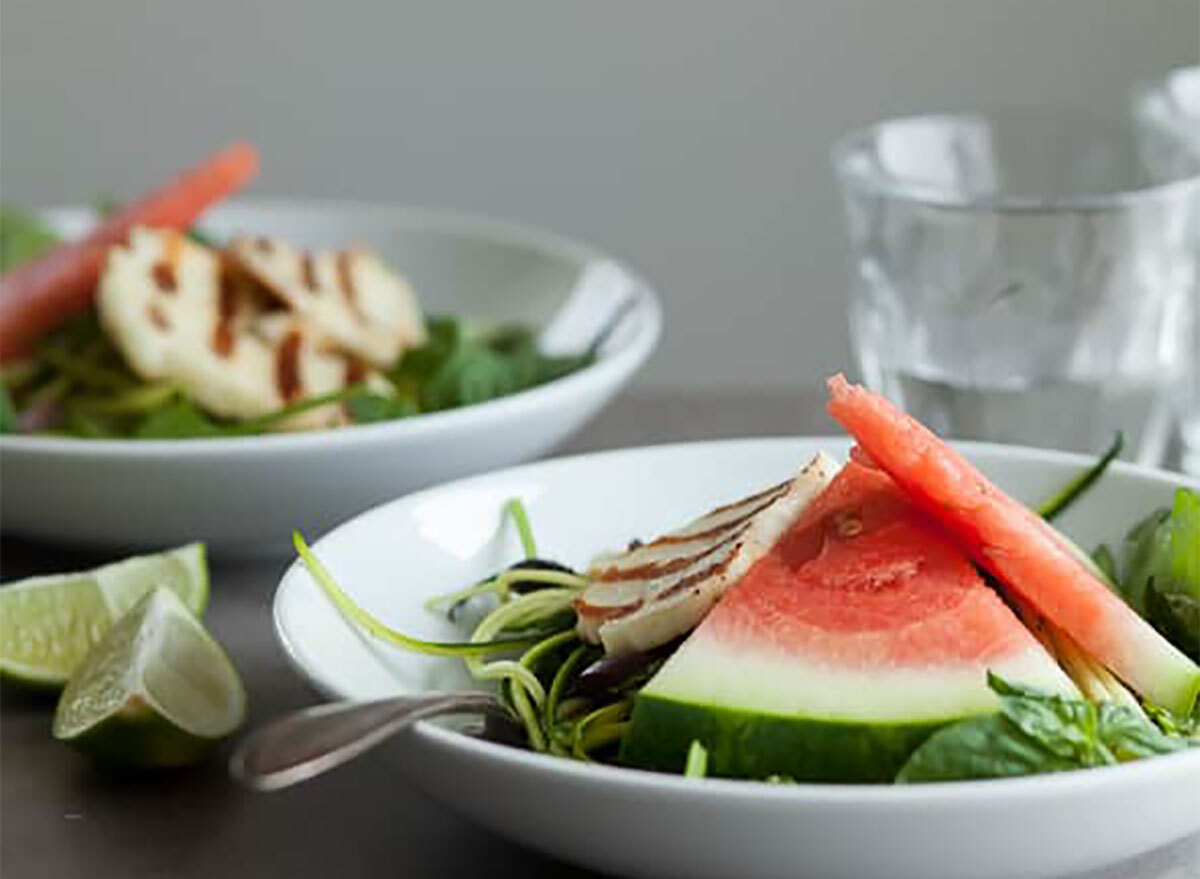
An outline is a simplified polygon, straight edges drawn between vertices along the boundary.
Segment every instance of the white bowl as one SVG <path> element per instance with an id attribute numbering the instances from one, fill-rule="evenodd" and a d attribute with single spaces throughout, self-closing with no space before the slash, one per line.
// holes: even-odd
<path id="1" fill-rule="evenodd" d="M 1030 778 L 912 786 L 784 785 L 679 777 L 554 758 L 476 739 L 424 722 L 385 747 L 412 783 L 455 811 L 509 838 L 568 861 L 621 875 L 697 879 L 820 877 L 827 879 L 1021 879 L 1088 869 L 1153 849 L 1200 829 L 1200 750 L 1112 768 Z M 663 531 L 695 514 L 790 475 L 820 447 L 844 456 L 845 440 L 778 439 L 676 445 L 588 455 L 525 466 L 416 493 L 358 516 L 316 543 L 313 549 L 356 601 L 401 631 L 441 638 L 454 637 L 452 625 L 422 610 L 424 597 L 468 584 L 520 556 L 516 536 L 496 533 L 499 506 L 516 495 L 528 506 L 541 554 L 581 566 L 596 552 Z M 368 643 L 341 620 L 299 563 L 292 566 L 279 585 L 274 607 L 276 633 L 297 670 L 321 692 L 333 699 L 374 699 L 397 693 L 470 686 L 455 660 L 425 657 Z M 1175 475 L 1118 464 L 1062 522 L 1083 545 L 1119 538 L 1137 518 L 1170 500 L 1172 486 L 1189 483 Z M 982 444 L 962 444 L 964 453 L 1003 486 L 1027 501 L 1041 498 L 1090 462 L 1083 456 Z"/>
<path id="2" fill-rule="evenodd" d="M 524 321 L 540 327 L 559 315 L 568 301 L 598 306 L 576 323 L 558 324 L 560 345 L 580 326 L 592 331 L 607 305 L 626 298 L 632 302 L 592 366 L 546 385 L 484 404 L 388 423 L 314 433 L 241 438 L 166 441 L 80 440 L 30 436 L 0 437 L 4 500 L 0 514 L 3 534 L 118 547 L 159 546 L 199 539 L 221 548 L 288 549 L 293 527 L 316 533 L 380 501 L 439 482 L 529 460 L 563 441 L 613 398 L 653 351 L 662 328 L 658 298 L 646 282 L 598 251 L 555 235 L 492 220 L 434 212 L 381 207 L 292 202 L 247 202 L 213 210 L 202 226 L 219 237 L 240 232 L 276 236 L 309 248 L 366 242 L 407 275 L 428 314 L 456 314 L 483 321 Z M 93 221 L 90 209 L 49 210 L 48 217 L 67 234 L 79 234 Z"/>

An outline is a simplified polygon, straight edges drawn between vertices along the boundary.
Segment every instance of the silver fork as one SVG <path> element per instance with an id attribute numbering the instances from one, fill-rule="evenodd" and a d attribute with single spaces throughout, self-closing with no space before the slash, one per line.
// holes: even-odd
<path id="1" fill-rule="evenodd" d="M 441 716 L 471 714 L 516 724 L 512 714 L 495 696 L 481 692 L 433 693 L 416 696 L 403 696 L 368 702 L 344 702 L 327 704 L 287 714 L 256 729 L 240 742 L 230 760 L 230 774 L 242 784 L 259 791 L 277 790 L 305 781 L 346 763 L 420 720 Z"/>

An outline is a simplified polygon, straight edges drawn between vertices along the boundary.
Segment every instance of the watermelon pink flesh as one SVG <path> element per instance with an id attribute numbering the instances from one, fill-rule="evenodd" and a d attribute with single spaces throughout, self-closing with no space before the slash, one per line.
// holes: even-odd
<path id="1" fill-rule="evenodd" d="M 711 702 L 759 710 L 793 712 L 803 716 L 882 721 L 946 719 L 995 707 L 986 683 L 987 670 L 1062 692 L 1073 692 L 1072 685 L 1041 646 L 936 525 L 909 502 L 886 474 L 851 461 L 809 508 L 788 534 L 722 599 L 647 690 L 654 694 L 687 666 L 693 652 L 704 657 L 709 669 L 696 684 L 728 691 L 708 693 Z M 914 691 L 924 691 L 929 699 L 913 698 Z M 729 675 L 728 689 L 718 683 Z"/>
<path id="2" fill-rule="evenodd" d="M 941 523 L 980 564 L 1146 698 L 1174 712 L 1190 713 L 1200 689 L 1200 669 L 1156 632 L 1075 558 L 1056 531 L 1034 513 L 1007 495 L 932 432 L 880 396 L 836 376 L 829 380 L 829 413 L 844 426 L 874 463 L 894 479 L 907 495 Z"/>

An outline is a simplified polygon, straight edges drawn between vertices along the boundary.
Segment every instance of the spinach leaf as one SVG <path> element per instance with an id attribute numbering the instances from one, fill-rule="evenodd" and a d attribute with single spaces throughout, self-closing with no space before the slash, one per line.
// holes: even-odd
<path id="1" fill-rule="evenodd" d="M 16 266 L 39 256 L 59 243 L 59 237 L 38 218 L 31 213 L 11 206 L 0 206 L 0 273 L 8 271 Z"/>
<path id="2" fill-rule="evenodd" d="M 1172 591 L 1170 586 L 1161 586 L 1158 580 L 1147 589 L 1146 619 L 1156 630 L 1195 661 L 1200 662 L 1200 599 L 1183 591 Z"/>
<path id="3" fill-rule="evenodd" d="M 10 434 L 19 432 L 19 422 L 16 410 L 8 390 L 4 384 L 0 384 L 0 434 Z"/>
<path id="4" fill-rule="evenodd" d="M 223 436 L 227 431 L 189 402 L 178 402 L 154 412 L 144 419 L 134 432 L 133 437 L 140 439 L 179 439 Z"/>
<path id="5" fill-rule="evenodd" d="M 1103 766 L 1181 750 L 1189 746 L 1188 740 L 1167 734 L 1155 724 L 1131 708 L 1108 703 L 1099 706 L 1087 701 L 1048 694 L 989 675 L 989 684 L 1000 700 L 999 713 L 965 720 L 938 730 L 914 752 L 896 777 L 897 783 L 908 783 L 1019 776 Z"/>
<path id="6" fill-rule="evenodd" d="M 1116 583 L 1118 580 L 1118 569 L 1116 560 L 1111 550 L 1105 545 L 1100 545 L 1092 554 L 1092 559 L 1096 566 L 1103 574 L 1108 583 Z"/>
<path id="7" fill-rule="evenodd" d="M 1132 608 L 1147 619 L 1161 634 L 1194 659 L 1200 662 L 1200 492 L 1184 488 L 1176 489 L 1172 507 L 1155 510 L 1131 529 L 1122 545 L 1121 559 L 1116 580 L 1121 594 Z M 1096 551 L 1113 556 L 1106 546 Z"/>
<path id="8" fill-rule="evenodd" d="M 406 352 L 389 376 L 401 396 L 416 400 L 421 411 L 437 411 L 484 402 L 540 385 L 586 366 L 594 360 L 594 351 L 567 357 L 551 357 L 539 352 L 535 331 L 525 326 L 505 326 L 484 334 L 472 334 L 455 318 L 439 317 L 428 320 L 426 343 Z"/>
<path id="9" fill-rule="evenodd" d="M 364 391 L 348 397 L 345 405 L 356 424 L 365 424 L 402 418 L 416 414 L 417 406 L 410 398 L 397 396 L 393 397 L 371 392 Z"/>

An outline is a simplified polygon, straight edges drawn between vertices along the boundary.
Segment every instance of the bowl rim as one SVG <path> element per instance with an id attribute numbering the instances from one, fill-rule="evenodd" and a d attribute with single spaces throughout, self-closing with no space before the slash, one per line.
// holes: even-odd
<path id="1" fill-rule="evenodd" d="M 637 371 L 652 354 L 661 338 L 664 320 L 661 297 L 645 277 L 625 263 L 582 241 L 531 225 L 474 213 L 346 200 L 252 198 L 231 200 L 213 209 L 210 214 L 290 211 L 340 213 L 371 218 L 397 226 L 430 229 L 449 235 L 461 235 L 555 255 L 578 263 L 603 262 L 614 266 L 631 280 L 631 306 L 621 320 L 634 326 L 627 342 L 618 349 L 601 350 L 595 362 L 577 371 L 529 389 L 481 403 L 384 422 L 291 433 L 277 433 L 230 437 L 143 440 L 137 439 L 90 439 L 29 435 L 0 434 L 0 453 L 46 454 L 65 457 L 158 458 L 181 454 L 203 457 L 239 453 L 266 455 L 341 450 L 401 435 L 414 441 L 463 429 L 480 419 L 488 425 L 524 410 L 552 406 L 562 398 L 620 383 Z M 39 209 L 41 215 L 62 220 L 92 212 L 90 207 L 80 204 L 51 206 Z"/>
<path id="2" fill-rule="evenodd" d="M 643 794 L 694 796 L 699 783 L 710 796 L 720 796 L 742 803 L 767 801 L 779 804 L 890 809 L 900 805 L 959 805 L 979 802 L 1000 795 L 1026 802 L 1049 795 L 1087 795 L 1103 786 L 1130 778 L 1147 785 L 1180 771 L 1191 771 L 1200 779 L 1200 748 L 1109 767 L 1024 777 L 903 785 L 824 783 L 769 784 L 757 781 L 715 778 L 696 779 L 639 769 L 578 761 L 532 752 L 470 736 L 432 721 L 418 721 L 409 734 L 435 749 L 458 750 L 471 760 L 508 763 L 513 769 L 534 773 L 545 779 L 623 786 L 628 791 Z M 804 435 L 779 437 L 739 438 L 636 446 L 556 457 L 448 482 L 383 502 L 346 520 L 312 542 L 313 551 L 319 551 L 322 543 L 399 504 L 416 504 L 442 491 L 463 491 L 501 476 L 522 477 L 542 469 L 569 468 L 598 458 L 610 460 L 624 456 L 739 447 L 752 454 L 754 449 L 795 445 L 847 448 L 850 439 L 836 435 Z M 297 557 L 283 570 L 272 598 L 272 629 L 288 664 L 298 676 L 327 700 L 347 699 L 332 680 L 306 665 L 300 648 L 285 624 L 287 595 L 308 575 Z M 1049 463 L 1081 468 L 1094 463 L 1094 457 L 1080 453 L 988 442 L 951 441 L 959 451 L 1020 463 Z M 1200 481 L 1176 472 L 1120 461 L 1113 463 L 1114 472 L 1169 485 L 1200 489 Z"/>

